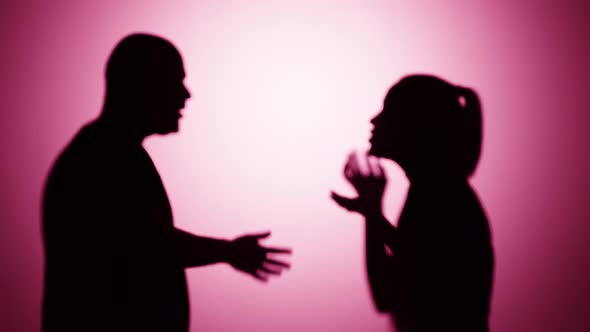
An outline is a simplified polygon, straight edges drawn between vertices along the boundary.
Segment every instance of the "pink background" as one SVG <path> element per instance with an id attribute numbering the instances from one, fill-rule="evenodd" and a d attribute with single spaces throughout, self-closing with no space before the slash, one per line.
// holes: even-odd
<path id="1" fill-rule="evenodd" d="M 104 90 L 103 67 L 114 44 L 128 32 L 152 32 L 171 39 L 183 54 L 191 97 L 186 107 L 179 134 L 148 139 L 146 145 L 161 173 L 171 199 L 177 226 L 201 234 L 229 238 L 244 232 L 271 229 L 274 235 L 266 242 L 293 247 L 292 271 L 264 285 L 223 265 L 188 270 L 193 331 L 389 331 L 389 321 L 373 309 L 364 272 L 361 217 L 345 213 L 329 200 L 330 189 L 351 193 L 340 172 L 345 158 L 350 149 L 366 149 L 370 128 L 369 119 L 380 110 L 384 93 L 405 73 L 428 72 L 476 89 L 483 100 L 485 133 L 481 163 L 472 181 L 491 219 L 497 262 L 491 319 L 492 331 L 586 331 L 590 330 L 589 247 L 586 243 L 590 220 L 587 145 L 590 140 L 588 102 L 590 7 L 586 1 L 448 0 L 383 1 L 379 0 L 326 0 L 94 1 L 3 1 L 0 8 L 1 137 L 0 282 L 0 331 L 38 331 L 43 272 L 43 255 L 40 230 L 40 197 L 43 181 L 55 156 L 82 124 L 99 114 Z M 388 163 L 387 216 L 396 218 L 408 184 L 398 167 Z"/>

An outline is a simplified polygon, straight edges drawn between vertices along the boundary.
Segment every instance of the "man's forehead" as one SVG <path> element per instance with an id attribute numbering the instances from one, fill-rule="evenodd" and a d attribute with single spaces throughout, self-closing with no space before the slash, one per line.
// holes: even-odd
<path id="1" fill-rule="evenodd" d="M 184 66 L 182 60 L 180 56 L 160 58 L 149 65 L 149 68 L 145 69 L 152 71 L 158 75 L 161 76 L 185 77 L 186 73 L 185 74 Z"/>

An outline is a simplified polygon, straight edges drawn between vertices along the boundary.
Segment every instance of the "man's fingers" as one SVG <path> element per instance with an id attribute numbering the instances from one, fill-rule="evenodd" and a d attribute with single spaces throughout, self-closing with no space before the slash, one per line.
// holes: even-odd
<path id="1" fill-rule="evenodd" d="M 265 231 L 265 232 L 253 234 L 249 235 L 249 237 L 259 240 L 260 239 L 266 238 L 270 236 L 271 235 L 271 231 Z"/>
<path id="2" fill-rule="evenodd" d="M 279 275 L 281 274 L 281 270 L 279 269 L 272 269 L 267 266 L 262 266 L 258 269 L 264 272 L 268 275 Z"/>
<path id="3" fill-rule="evenodd" d="M 265 262 L 265 264 L 277 266 L 279 266 L 283 268 L 290 268 L 290 264 L 285 262 L 273 259 L 266 259 Z"/>
<path id="4" fill-rule="evenodd" d="M 264 274 L 260 271 L 256 271 L 256 272 L 251 274 L 253 277 L 262 282 L 267 282 L 268 280 L 268 276 Z"/>
<path id="5" fill-rule="evenodd" d="M 276 253 L 289 254 L 293 251 L 289 248 L 285 248 L 271 247 L 263 247 L 264 250 L 268 253 Z"/>

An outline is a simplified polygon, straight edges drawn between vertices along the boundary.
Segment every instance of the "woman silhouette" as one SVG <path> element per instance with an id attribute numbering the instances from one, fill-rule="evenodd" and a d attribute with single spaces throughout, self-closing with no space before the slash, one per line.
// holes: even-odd
<path id="1" fill-rule="evenodd" d="M 407 198 L 396 228 L 383 217 L 381 206 L 386 180 L 382 166 L 367 156 L 368 172 L 362 172 L 355 154 L 350 155 L 343 173 L 358 193 L 358 198 L 347 198 L 332 192 L 332 198 L 340 205 L 348 210 L 360 213 L 365 217 L 366 231 L 366 261 L 370 287 L 377 310 L 391 314 L 397 330 L 401 332 L 432 331 L 488 331 L 488 318 L 492 285 L 494 260 L 489 227 L 485 213 L 467 180 L 475 170 L 480 155 L 482 135 L 481 111 L 478 97 L 473 90 L 452 85 L 439 78 L 426 75 L 412 75 L 404 78 L 392 87 L 385 98 L 383 111 L 371 121 L 374 126 L 369 155 L 392 160 L 400 165 L 410 182 Z"/>

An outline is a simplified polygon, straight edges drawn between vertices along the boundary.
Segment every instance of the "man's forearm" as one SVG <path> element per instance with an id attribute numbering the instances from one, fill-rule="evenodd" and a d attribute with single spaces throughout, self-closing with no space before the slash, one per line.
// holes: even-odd
<path id="1" fill-rule="evenodd" d="M 231 241 L 225 240 L 198 236 L 176 228 L 174 243 L 177 254 L 185 268 L 202 266 L 222 262 L 227 262 L 230 254 Z"/>

